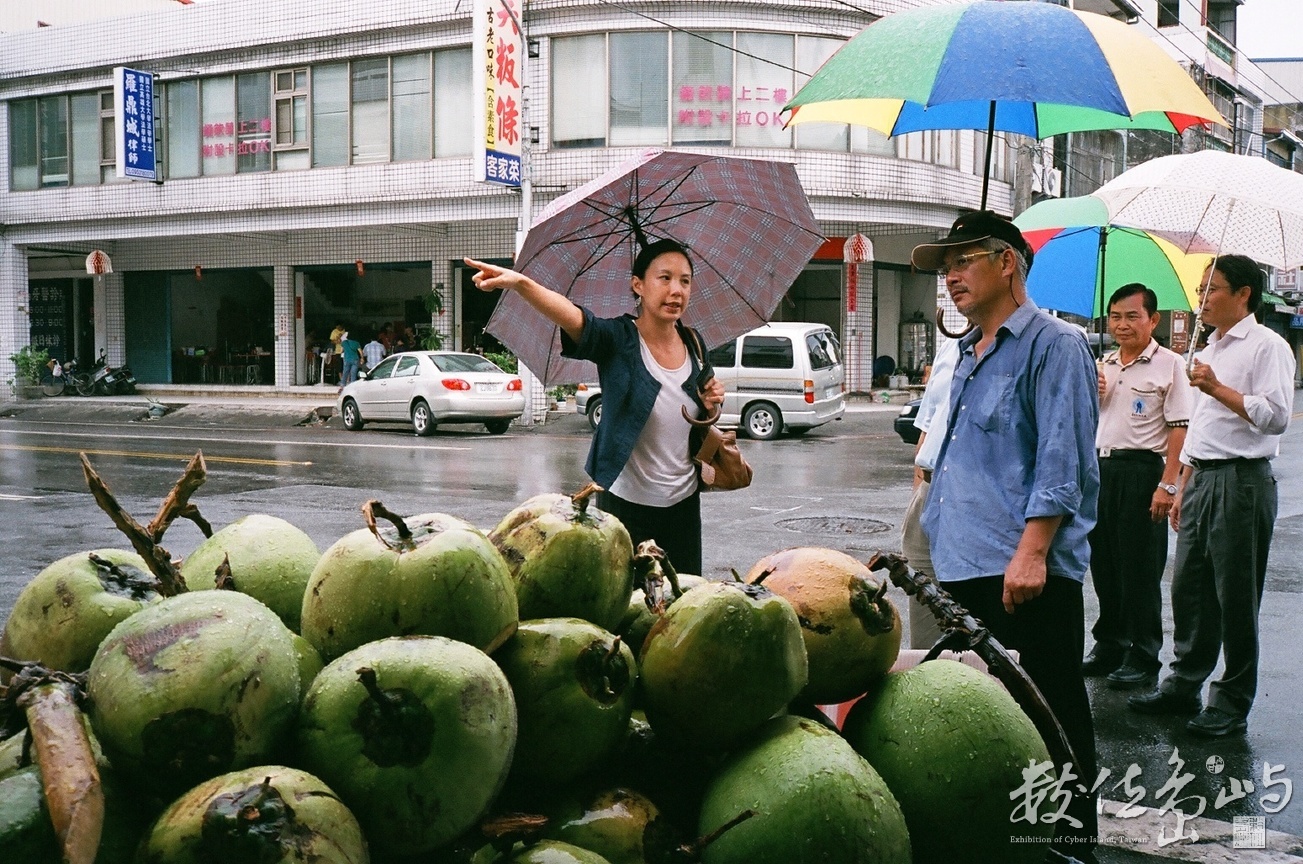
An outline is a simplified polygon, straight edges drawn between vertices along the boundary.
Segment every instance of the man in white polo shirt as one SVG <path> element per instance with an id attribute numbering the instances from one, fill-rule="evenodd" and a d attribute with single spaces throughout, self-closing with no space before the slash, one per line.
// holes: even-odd
<path id="1" fill-rule="evenodd" d="M 1159 652 L 1163 641 L 1161 580 L 1167 558 L 1169 513 L 1175 498 L 1180 467 L 1179 459 L 1192 407 L 1192 392 L 1181 357 L 1158 344 L 1151 335 L 1161 319 L 1154 290 L 1135 282 L 1118 288 L 1107 305 L 1109 329 L 1120 347 L 1102 360 L 1100 372 L 1100 420 L 1096 438 L 1100 468 L 1099 518 L 1090 535 L 1092 581 L 1099 601 L 1099 614 L 1092 630 L 1095 646 L 1083 665 L 1084 675 L 1105 675 L 1108 686 L 1115 689 L 1153 688 L 1160 668 Z"/>
<path id="2" fill-rule="evenodd" d="M 1295 359 L 1286 341 L 1253 318 L 1262 296 L 1265 276 L 1252 259 L 1230 254 L 1214 259 L 1204 303 L 1204 321 L 1215 328 L 1206 348 L 1198 354 L 1189 379 L 1198 390 L 1182 455 L 1182 488 L 1171 511 L 1171 522 L 1179 530 L 1172 593 L 1175 659 L 1158 689 L 1128 699 L 1131 708 L 1144 713 L 1199 714 L 1185 725 L 1191 733 L 1215 738 L 1242 733 L 1256 693 L 1259 650 L 1258 619 L 1277 507 L 1277 488 L 1270 464 L 1290 420 L 1294 393 Z M 1200 711 L 1202 686 L 1217 666 L 1219 653 L 1224 655 L 1224 675 L 1210 685 L 1207 706 Z"/>

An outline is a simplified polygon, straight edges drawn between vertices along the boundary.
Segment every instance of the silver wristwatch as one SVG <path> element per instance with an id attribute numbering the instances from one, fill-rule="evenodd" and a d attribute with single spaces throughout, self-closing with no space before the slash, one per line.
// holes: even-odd
<path id="1" fill-rule="evenodd" d="M 1157 488 L 1162 490 L 1173 496 L 1177 494 L 1178 490 L 1177 486 L 1173 484 L 1163 484 L 1159 483 Z"/>

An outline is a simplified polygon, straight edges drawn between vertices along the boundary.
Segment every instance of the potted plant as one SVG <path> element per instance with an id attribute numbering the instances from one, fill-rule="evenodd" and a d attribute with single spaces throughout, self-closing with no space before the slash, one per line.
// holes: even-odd
<path id="1" fill-rule="evenodd" d="M 20 398 L 35 398 L 40 395 L 40 384 L 42 374 L 50 360 L 49 353 L 45 349 L 33 350 L 29 344 L 8 357 L 15 367 L 15 375 L 9 382 L 15 395 Z"/>

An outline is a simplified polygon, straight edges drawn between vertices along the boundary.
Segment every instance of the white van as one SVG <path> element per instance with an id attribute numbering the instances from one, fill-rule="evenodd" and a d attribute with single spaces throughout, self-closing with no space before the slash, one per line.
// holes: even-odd
<path id="1" fill-rule="evenodd" d="M 720 425 L 737 426 L 748 437 L 765 440 L 776 438 L 784 430 L 797 435 L 830 421 L 841 419 L 845 410 L 844 375 L 839 344 L 830 328 L 822 323 L 775 322 L 762 326 L 712 350 L 709 355 L 717 378 L 724 384 L 726 392 Z"/>

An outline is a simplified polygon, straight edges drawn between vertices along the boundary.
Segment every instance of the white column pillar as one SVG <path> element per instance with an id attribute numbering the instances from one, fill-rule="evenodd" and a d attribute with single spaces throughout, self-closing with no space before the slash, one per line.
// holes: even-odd
<path id="1" fill-rule="evenodd" d="M 125 362 L 125 322 L 124 275 L 116 272 L 95 277 L 96 311 L 96 339 L 97 349 L 102 348 L 107 351 L 107 361 L 110 366 L 118 366 Z"/>
<path id="2" fill-rule="evenodd" d="M 30 325 L 27 253 L 10 243 L 0 243 L 0 381 L 7 382 L 0 389 L 0 402 L 12 401 L 16 398 L 7 383 L 15 375 L 15 366 L 8 358 L 30 342 Z"/>
<path id="3" fill-rule="evenodd" d="M 273 314 L 274 342 L 273 355 L 274 383 L 277 390 L 285 390 L 292 384 L 301 383 L 299 368 L 302 362 L 302 343 L 298 337 L 298 325 L 302 325 L 295 317 L 295 292 L 293 267 L 286 265 L 275 265 L 273 269 Z"/>

